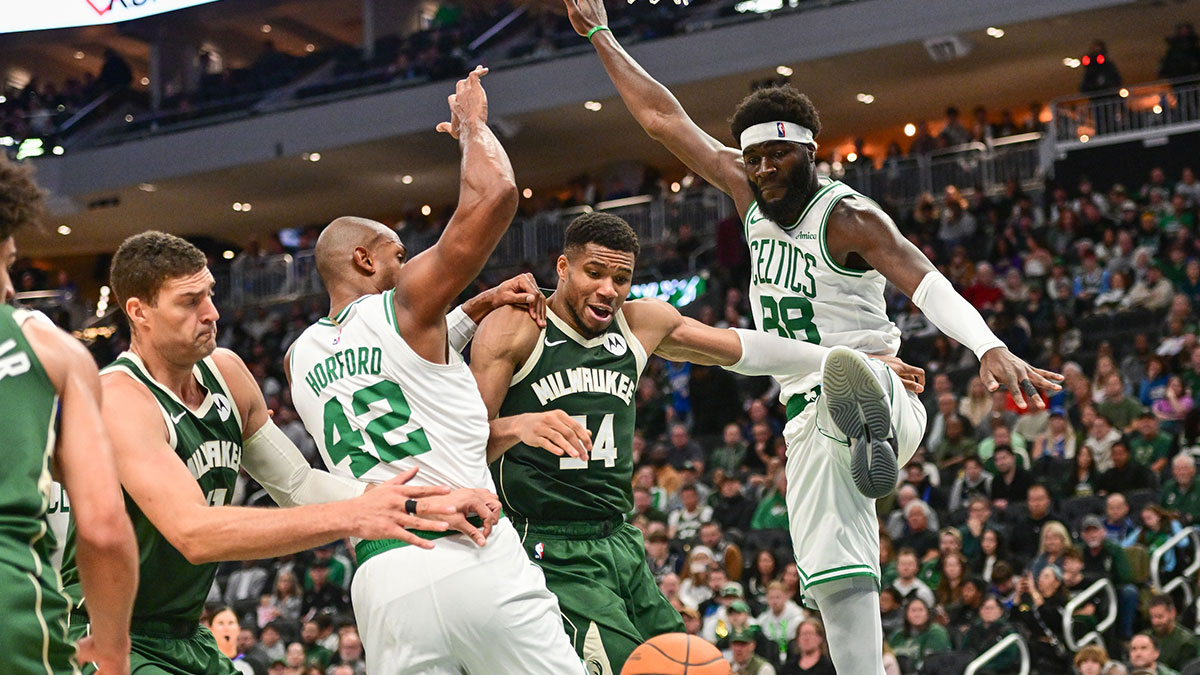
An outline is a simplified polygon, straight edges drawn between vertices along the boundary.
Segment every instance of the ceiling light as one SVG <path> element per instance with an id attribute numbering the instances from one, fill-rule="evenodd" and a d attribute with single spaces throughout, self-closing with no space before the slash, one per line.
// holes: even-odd
<path id="1" fill-rule="evenodd" d="M 133 122 L 134 118 L 135 117 L 131 114 L 126 114 L 124 118 L 125 122 L 128 123 Z"/>
<path id="2" fill-rule="evenodd" d="M 52 154 L 57 155 L 55 156 L 60 156 L 64 154 L 65 150 L 62 145 L 57 145 L 52 148 Z"/>
<path id="3" fill-rule="evenodd" d="M 321 160 L 321 154 L 318 152 L 314 152 L 312 153 L 305 153 L 301 156 L 303 160 L 313 162 L 317 162 Z"/>
<path id="4" fill-rule="evenodd" d="M 63 236 L 71 235 L 72 228 L 65 224 L 61 225 L 57 228 L 57 233 Z"/>
<path id="5" fill-rule="evenodd" d="M 7 97 L 3 95 L 0 95 L 0 104 L 6 103 L 7 101 Z"/>
<path id="6" fill-rule="evenodd" d="M 997 27 L 989 27 L 986 31 L 987 35 L 997 39 L 1001 38 L 1005 35 L 1005 31 Z"/>
<path id="7" fill-rule="evenodd" d="M 142 183 L 138 185 L 138 189 L 144 192 L 152 193 L 156 191 L 157 187 L 151 183 Z"/>
<path id="8" fill-rule="evenodd" d="M 405 174 L 407 175 L 399 176 L 395 179 L 403 184 L 408 185 L 413 183 L 413 176 Z"/>
<path id="9" fill-rule="evenodd" d="M 233 210 L 239 212 L 243 210 L 243 204 L 240 202 L 235 202 L 232 206 Z"/>
<path id="10" fill-rule="evenodd" d="M 226 260 L 232 260 L 235 256 L 234 251 L 230 250 L 224 250 L 222 257 Z"/>
<path id="11" fill-rule="evenodd" d="M 671 192 L 676 193 L 680 192 L 681 186 L 679 182 L 673 182 L 670 187 L 671 191 Z"/>
<path id="12" fill-rule="evenodd" d="M 308 43 L 305 47 L 305 51 L 308 53 L 312 53 L 316 51 L 316 46 L 312 43 Z"/>
<path id="13" fill-rule="evenodd" d="M 872 94 L 860 92 L 856 96 L 856 100 L 864 104 L 870 105 L 876 99 Z"/>
<path id="14" fill-rule="evenodd" d="M 1127 88 L 1121 88 L 1118 93 L 1121 98 L 1126 98 L 1128 97 L 1130 92 Z"/>
<path id="15" fill-rule="evenodd" d="M 268 24 L 263 24 L 260 28 L 261 32 L 264 33 L 270 33 L 272 29 L 272 27 Z"/>
<path id="16" fill-rule="evenodd" d="M 251 204 L 247 202 L 242 204 L 242 211 L 244 212 L 248 212 L 251 210 L 252 206 Z"/>
<path id="17" fill-rule="evenodd" d="M 784 77 L 790 77 L 794 72 L 792 68 L 785 65 L 779 65 L 776 70 L 777 74 Z"/>
<path id="18" fill-rule="evenodd" d="M 906 137 L 911 137 L 915 136 L 916 130 L 915 125 L 911 123 L 907 123 L 904 127 L 904 133 Z"/>
<path id="19" fill-rule="evenodd" d="M 426 204 L 421 207 L 421 212 L 423 216 L 428 216 L 432 213 L 431 205 Z"/>
<path id="20" fill-rule="evenodd" d="M 1087 134 L 1084 134 L 1080 135 L 1079 139 L 1081 143 L 1087 143 L 1090 139 L 1090 138 Z"/>
<path id="21" fill-rule="evenodd" d="M 140 85 L 145 86 L 149 85 L 150 81 L 148 77 L 142 77 L 140 80 Z"/>
<path id="22" fill-rule="evenodd" d="M 597 101 L 587 101 L 584 105 L 585 109 L 595 112 L 602 110 L 602 104 Z"/>
<path id="23" fill-rule="evenodd" d="M 1161 105 L 1157 104 L 1153 106 L 1152 110 L 1154 114 L 1158 115 L 1162 113 L 1163 109 Z"/>
<path id="24" fill-rule="evenodd" d="M 1066 67 L 1074 69 L 1080 67 L 1081 63 L 1079 59 L 1076 59 L 1071 57 L 1067 57 L 1062 60 L 1062 62 Z"/>
<path id="25" fill-rule="evenodd" d="M 85 53 L 82 51 L 76 51 L 74 54 L 74 58 L 77 60 L 81 60 L 85 58 Z"/>
<path id="26" fill-rule="evenodd" d="M 854 162 L 857 160 L 858 156 L 856 152 L 851 151 L 847 155 L 847 160 L 850 162 Z"/>
<path id="27" fill-rule="evenodd" d="M 522 193 L 522 196 L 526 199 L 528 199 L 532 197 L 533 193 L 531 189 L 529 188 L 525 188 Z"/>

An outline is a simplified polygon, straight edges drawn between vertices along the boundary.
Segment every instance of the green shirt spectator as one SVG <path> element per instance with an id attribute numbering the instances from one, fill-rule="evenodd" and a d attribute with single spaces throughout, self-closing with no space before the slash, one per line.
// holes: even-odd
<path id="1" fill-rule="evenodd" d="M 1166 467 L 1172 453 L 1173 439 L 1170 435 L 1160 432 L 1158 419 L 1151 413 L 1147 411 L 1140 415 L 1135 426 L 1135 430 L 1128 435 L 1126 441 L 1136 463 L 1148 467 L 1157 475 Z"/>
<path id="2" fill-rule="evenodd" d="M 949 651 L 952 647 L 949 635 L 945 628 L 933 621 L 928 605 L 922 600 L 915 598 L 908 601 L 905 607 L 904 627 L 892 633 L 887 640 L 897 657 L 903 657 L 908 659 L 914 671 L 919 669 L 927 656 L 933 653 Z"/>
<path id="3" fill-rule="evenodd" d="M 1138 399 L 1125 395 L 1124 381 L 1121 375 L 1113 372 L 1104 383 L 1104 400 L 1095 406 L 1096 413 L 1107 417 L 1117 429 L 1124 431 L 1144 412 L 1144 408 Z"/>
<path id="4" fill-rule="evenodd" d="M 750 530 L 779 529 L 787 530 L 788 526 L 788 514 L 784 493 L 777 489 L 773 489 L 764 495 L 756 508 L 751 520 Z"/>
<path id="5" fill-rule="evenodd" d="M 1171 468 L 1174 479 L 1167 482 L 1162 489 L 1160 501 L 1163 506 L 1171 510 L 1180 512 L 1182 519 L 1189 523 L 1200 518 L 1200 486 L 1195 481 L 1196 468 L 1194 459 L 1187 453 L 1180 453 L 1172 460 Z"/>
<path id="6" fill-rule="evenodd" d="M 1200 655 L 1197 644 L 1197 636 L 1179 626 L 1176 622 L 1177 612 L 1171 596 L 1161 595 L 1152 596 L 1149 605 L 1148 612 L 1153 629 L 1151 633 L 1158 644 L 1159 654 L 1158 663 L 1177 669 Z"/>

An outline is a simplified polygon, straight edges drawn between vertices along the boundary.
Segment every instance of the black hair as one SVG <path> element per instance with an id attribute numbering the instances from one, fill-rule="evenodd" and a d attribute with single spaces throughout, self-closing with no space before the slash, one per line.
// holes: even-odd
<path id="1" fill-rule="evenodd" d="M 565 230 L 564 251 L 574 251 L 583 249 L 590 242 L 612 250 L 632 253 L 636 258 L 641 250 L 637 235 L 625 220 L 615 215 L 598 212 L 582 214 L 572 221 Z"/>
<path id="2" fill-rule="evenodd" d="M 756 90 L 743 99 L 729 120 L 734 142 L 738 143 L 743 131 L 754 125 L 766 122 L 785 121 L 795 123 L 812 131 L 814 138 L 819 134 L 821 127 L 819 116 L 815 107 L 810 99 L 790 85 L 785 85 Z"/>

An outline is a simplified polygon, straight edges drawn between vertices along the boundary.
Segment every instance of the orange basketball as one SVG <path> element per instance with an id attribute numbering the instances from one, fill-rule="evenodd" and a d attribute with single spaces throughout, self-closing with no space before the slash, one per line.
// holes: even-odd
<path id="1" fill-rule="evenodd" d="M 671 633 L 654 637 L 633 651 L 621 671 L 621 675 L 730 675 L 731 668 L 717 648 L 702 638 L 681 633 Z"/>

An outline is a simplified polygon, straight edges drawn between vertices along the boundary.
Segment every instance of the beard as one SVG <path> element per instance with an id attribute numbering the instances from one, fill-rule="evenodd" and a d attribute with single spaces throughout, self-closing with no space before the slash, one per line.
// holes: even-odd
<path id="1" fill-rule="evenodd" d="M 784 227 L 790 227 L 799 217 L 813 194 L 814 165 L 811 161 L 805 162 L 797 162 L 791 172 L 784 196 L 774 201 L 769 201 L 764 198 L 760 189 L 754 182 L 748 181 L 760 211 L 772 221 Z"/>

